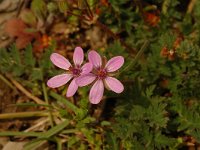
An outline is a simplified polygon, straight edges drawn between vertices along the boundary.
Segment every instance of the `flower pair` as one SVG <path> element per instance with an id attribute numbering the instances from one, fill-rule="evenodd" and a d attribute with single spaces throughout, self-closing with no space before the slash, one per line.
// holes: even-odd
<path id="1" fill-rule="evenodd" d="M 89 98 L 90 102 L 93 104 L 98 104 L 102 98 L 103 96 L 104 91 L 104 87 L 113 91 L 116 93 L 120 93 L 125 89 L 120 81 L 113 77 L 111 77 L 111 73 L 116 71 L 122 66 L 124 62 L 124 58 L 121 56 L 117 56 L 112 58 L 107 62 L 105 66 L 103 66 L 102 60 L 100 55 L 95 51 L 93 50 L 88 53 L 88 57 L 89 61 L 90 62 L 86 63 L 81 67 L 82 64 L 84 59 L 84 55 L 83 51 L 81 47 L 76 47 L 73 56 L 74 65 L 73 65 L 65 58 L 59 54 L 55 53 L 54 53 L 50 56 L 51 62 L 52 60 L 53 64 L 62 69 L 66 70 L 67 72 L 63 74 L 55 76 L 48 80 L 47 85 L 52 88 L 56 88 L 61 86 L 65 84 L 71 80 L 72 79 L 71 83 L 69 85 L 66 96 L 69 97 L 73 96 L 76 92 L 78 88 L 78 87 L 82 87 L 91 84 L 93 81 L 94 83 L 90 91 Z"/>

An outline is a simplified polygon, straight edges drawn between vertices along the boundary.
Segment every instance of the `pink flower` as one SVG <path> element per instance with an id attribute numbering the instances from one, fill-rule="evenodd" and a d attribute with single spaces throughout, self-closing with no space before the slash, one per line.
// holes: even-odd
<path id="1" fill-rule="evenodd" d="M 104 86 L 109 89 L 115 92 L 116 93 L 121 93 L 124 89 L 124 87 L 120 81 L 113 77 L 112 78 L 110 73 L 117 71 L 124 63 L 124 58 L 121 56 L 117 56 L 112 58 L 106 63 L 105 67 L 102 67 L 102 60 L 100 56 L 96 51 L 92 50 L 93 51 L 90 51 L 88 55 L 89 61 L 90 62 L 93 64 L 94 69 L 93 73 L 89 73 L 84 75 L 81 75 L 76 81 L 79 87 L 85 86 L 95 81 L 90 91 L 89 98 L 90 102 L 93 104 L 98 104 L 102 98 L 103 96 L 104 90 Z"/>
<path id="2" fill-rule="evenodd" d="M 53 64 L 62 69 L 66 70 L 66 73 L 58 75 L 53 77 L 47 81 L 47 85 L 52 88 L 56 88 L 61 86 L 65 84 L 71 80 L 72 79 L 71 83 L 69 85 L 66 96 L 69 97 L 73 96 L 76 92 L 78 88 L 78 86 L 76 83 L 76 79 L 81 75 L 89 73 L 93 68 L 92 64 L 90 63 L 88 63 L 84 64 L 81 68 L 81 64 L 82 64 L 84 59 L 84 55 L 83 51 L 81 47 L 76 47 L 73 56 L 74 66 L 72 66 L 70 62 L 60 54 L 56 53 L 51 54 L 50 59 L 51 60 Z"/>

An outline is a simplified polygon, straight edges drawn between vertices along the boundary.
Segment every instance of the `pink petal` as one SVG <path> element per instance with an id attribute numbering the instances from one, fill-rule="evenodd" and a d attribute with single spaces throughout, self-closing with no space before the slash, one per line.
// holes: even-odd
<path id="1" fill-rule="evenodd" d="M 120 81 L 115 78 L 111 77 L 106 77 L 108 78 L 105 78 L 106 85 L 113 91 L 116 93 L 120 93 L 124 90 L 124 86 L 123 85 Z"/>
<path id="2" fill-rule="evenodd" d="M 89 98 L 90 102 L 93 104 L 98 104 L 102 98 L 103 97 L 104 89 L 103 81 L 101 80 L 97 80 L 92 87 L 90 91 Z"/>
<path id="3" fill-rule="evenodd" d="M 107 63 L 105 67 L 107 71 L 108 72 L 113 72 L 119 69 L 124 63 L 124 58 L 121 56 L 117 56 L 112 58 L 107 62 Z"/>
<path id="4" fill-rule="evenodd" d="M 102 60 L 100 56 L 96 51 L 93 50 L 89 52 L 88 57 L 89 61 L 93 64 L 94 67 L 98 69 L 99 68 L 102 66 Z"/>
<path id="5" fill-rule="evenodd" d="M 81 69 L 82 69 L 81 75 L 90 73 L 92 71 L 93 67 L 94 66 L 90 63 L 87 63 L 83 65 Z"/>
<path id="6" fill-rule="evenodd" d="M 47 85 L 52 88 L 56 88 L 61 86 L 67 83 L 73 76 L 72 74 L 60 74 L 62 75 L 58 75 L 53 77 L 47 81 Z"/>
<path id="7" fill-rule="evenodd" d="M 75 81 L 76 79 L 75 77 L 69 85 L 66 96 L 69 97 L 73 96 L 76 92 L 78 90 L 78 86 Z"/>
<path id="8" fill-rule="evenodd" d="M 82 75 L 76 79 L 76 82 L 78 86 L 82 87 L 88 85 L 94 81 L 96 79 L 96 75 L 92 74 L 93 73 L 90 73 Z"/>
<path id="9" fill-rule="evenodd" d="M 76 66 L 80 66 L 83 62 L 84 58 L 84 54 L 82 48 L 80 47 L 76 47 L 73 55 L 73 59 L 74 63 Z"/>
<path id="10" fill-rule="evenodd" d="M 61 55 L 57 53 L 53 53 L 52 55 L 51 53 L 50 59 L 53 63 L 55 65 L 60 68 L 67 70 L 68 70 L 68 69 L 71 65 L 71 64 L 66 58 Z"/>

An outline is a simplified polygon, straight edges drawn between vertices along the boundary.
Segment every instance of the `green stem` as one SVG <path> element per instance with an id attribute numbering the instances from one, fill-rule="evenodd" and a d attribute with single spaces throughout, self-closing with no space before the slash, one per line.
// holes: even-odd
<path id="1" fill-rule="evenodd" d="M 129 64 L 129 65 L 124 68 L 120 73 L 121 73 L 128 70 L 134 66 L 137 62 L 140 57 L 143 53 L 146 48 L 149 44 L 149 41 L 146 40 L 139 51 L 136 55 L 134 60 L 130 63 Z"/>
<path id="2" fill-rule="evenodd" d="M 42 83 L 42 87 L 45 101 L 47 105 L 49 105 L 49 101 L 47 93 L 46 87 L 44 83 Z M 48 109 L 49 113 L 49 117 L 51 126 L 52 128 L 54 126 L 53 119 L 52 110 L 50 106 Z"/>
<path id="3" fill-rule="evenodd" d="M 66 129 L 68 130 L 64 130 L 60 133 L 65 134 L 69 134 L 79 132 L 79 130 L 75 129 Z"/>
<path id="4" fill-rule="evenodd" d="M 162 5 L 162 12 L 165 16 L 167 14 L 169 6 L 170 6 L 171 0 L 164 0 L 163 4 Z"/>
<path id="5" fill-rule="evenodd" d="M 60 138 L 56 137 L 54 137 L 57 144 L 57 150 L 62 150 L 63 149 L 62 146 L 62 140 Z"/>

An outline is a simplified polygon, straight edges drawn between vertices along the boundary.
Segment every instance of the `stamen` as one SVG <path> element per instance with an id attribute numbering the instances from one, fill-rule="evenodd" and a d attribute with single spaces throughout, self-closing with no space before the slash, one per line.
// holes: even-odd
<path id="1" fill-rule="evenodd" d="M 99 71 L 98 69 L 97 76 L 99 79 L 105 79 L 107 75 L 107 73 L 105 69 L 100 69 Z"/>
<path id="2" fill-rule="evenodd" d="M 78 77 L 76 76 L 80 76 L 81 70 L 80 68 L 71 67 L 69 70 L 70 70 L 73 75 L 73 76 Z"/>

